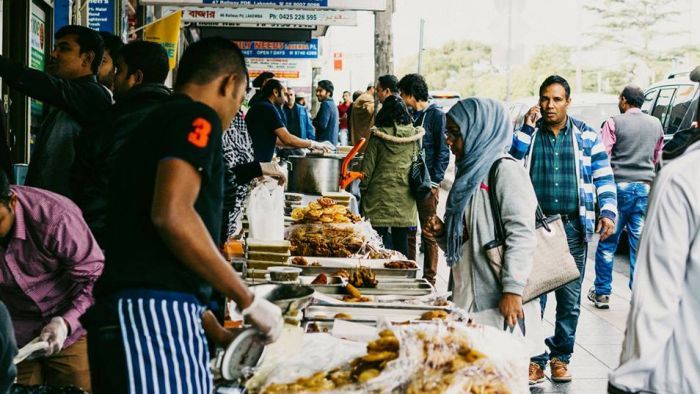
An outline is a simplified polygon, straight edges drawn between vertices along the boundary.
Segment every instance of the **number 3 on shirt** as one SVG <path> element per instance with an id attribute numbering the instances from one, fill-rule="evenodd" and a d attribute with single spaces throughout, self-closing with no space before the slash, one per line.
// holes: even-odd
<path id="1" fill-rule="evenodd" d="M 188 141 L 198 148 L 203 148 L 207 146 L 209 138 L 211 131 L 211 126 L 210 122 L 203 118 L 196 118 L 191 125 L 195 128 L 188 134 Z"/>

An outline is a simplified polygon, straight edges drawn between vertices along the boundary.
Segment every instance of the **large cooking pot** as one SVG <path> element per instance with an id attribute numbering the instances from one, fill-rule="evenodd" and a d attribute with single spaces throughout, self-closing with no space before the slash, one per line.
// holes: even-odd
<path id="1" fill-rule="evenodd" d="M 311 154 L 304 156 L 291 155 L 285 159 L 289 162 L 288 169 L 288 190 L 289 192 L 313 195 L 321 195 L 328 192 L 338 192 L 341 175 L 341 169 L 342 163 L 346 156 L 339 154 L 328 154 L 322 155 Z M 351 160 L 348 170 L 359 169 L 361 162 L 361 158 L 356 157 Z"/>

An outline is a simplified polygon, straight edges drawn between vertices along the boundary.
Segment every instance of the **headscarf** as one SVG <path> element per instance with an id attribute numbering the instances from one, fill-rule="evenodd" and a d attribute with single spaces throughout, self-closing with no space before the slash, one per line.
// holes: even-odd
<path id="1" fill-rule="evenodd" d="M 509 149 L 512 142 L 513 134 L 508 113 L 504 105 L 500 102 L 492 99 L 480 98 L 469 98 L 460 101 L 450 109 L 447 115 L 459 126 L 463 142 L 463 156 L 456 164 L 457 172 L 447 200 L 447 209 L 445 215 L 445 226 L 447 238 L 447 250 L 446 254 L 448 265 L 452 266 L 458 263 L 461 257 L 461 248 L 463 236 L 463 219 L 465 208 L 479 187 L 481 182 L 486 178 L 493 163 Z"/>

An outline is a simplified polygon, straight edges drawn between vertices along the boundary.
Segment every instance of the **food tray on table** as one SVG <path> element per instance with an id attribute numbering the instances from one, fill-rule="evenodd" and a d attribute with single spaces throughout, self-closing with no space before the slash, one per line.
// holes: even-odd
<path id="1" fill-rule="evenodd" d="M 322 273 L 333 274 L 341 270 L 350 270 L 361 266 L 369 268 L 379 277 L 384 276 L 411 278 L 415 278 L 419 269 L 415 263 L 413 268 L 385 268 L 385 263 L 395 261 L 390 259 L 374 259 L 352 258 L 307 257 L 303 257 L 309 265 L 294 264 L 295 255 L 288 260 L 291 266 L 302 268 L 302 275 L 307 276 L 314 276 Z"/>
<path id="2" fill-rule="evenodd" d="M 377 287 L 373 288 L 367 287 L 357 288 L 364 295 L 377 295 L 381 296 L 388 295 L 411 296 L 422 296 L 431 294 L 434 290 L 433 286 L 425 279 L 404 278 L 384 277 L 379 277 Z M 317 291 L 329 295 L 346 295 L 347 293 L 342 283 L 335 284 L 323 285 L 310 284 L 313 279 L 302 278 L 303 283 L 312 287 Z"/>
<path id="3" fill-rule="evenodd" d="M 387 306 L 375 304 L 345 304 L 343 305 L 311 305 L 307 307 L 304 314 L 307 321 L 319 321 L 323 322 L 335 320 L 337 315 L 342 314 L 346 317 L 342 319 L 358 323 L 365 323 L 376 324 L 379 319 L 385 319 L 393 323 L 406 323 L 419 320 L 426 312 L 443 311 L 448 314 L 452 312 L 449 307 L 429 306 L 399 305 L 394 304 Z"/>

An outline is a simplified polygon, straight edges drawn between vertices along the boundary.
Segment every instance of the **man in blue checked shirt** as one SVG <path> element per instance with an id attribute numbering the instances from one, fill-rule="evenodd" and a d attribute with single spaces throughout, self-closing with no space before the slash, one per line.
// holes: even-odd
<path id="1" fill-rule="evenodd" d="M 522 159 L 529 170 L 540 206 L 547 215 L 561 215 L 564 222 L 570 250 L 581 273 L 581 278 L 556 290 L 557 310 L 554 336 L 547 338 L 545 342 L 550 351 L 532 359 L 529 370 L 530 384 L 543 383 L 546 364 L 550 361 L 551 377 L 554 382 L 567 382 L 573 380 L 568 365 L 574 349 L 576 329 L 580 312 L 581 283 L 585 269 L 587 243 L 591 241 L 595 232 L 599 233 L 601 239 L 606 239 L 614 232 L 617 212 L 616 186 L 606 150 L 599 133 L 581 121 L 568 116 L 567 111 L 571 101 L 569 84 L 564 78 L 556 75 L 547 78 L 540 87 L 539 105 L 535 106 L 526 114 L 523 128 L 515 135 L 510 154 L 518 159 Z M 595 203 L 596 195 L 600 206 L 600 213 L 596 221 Z M 541 300 L 543 314 L 547 299 L 546 295 Z"/>

